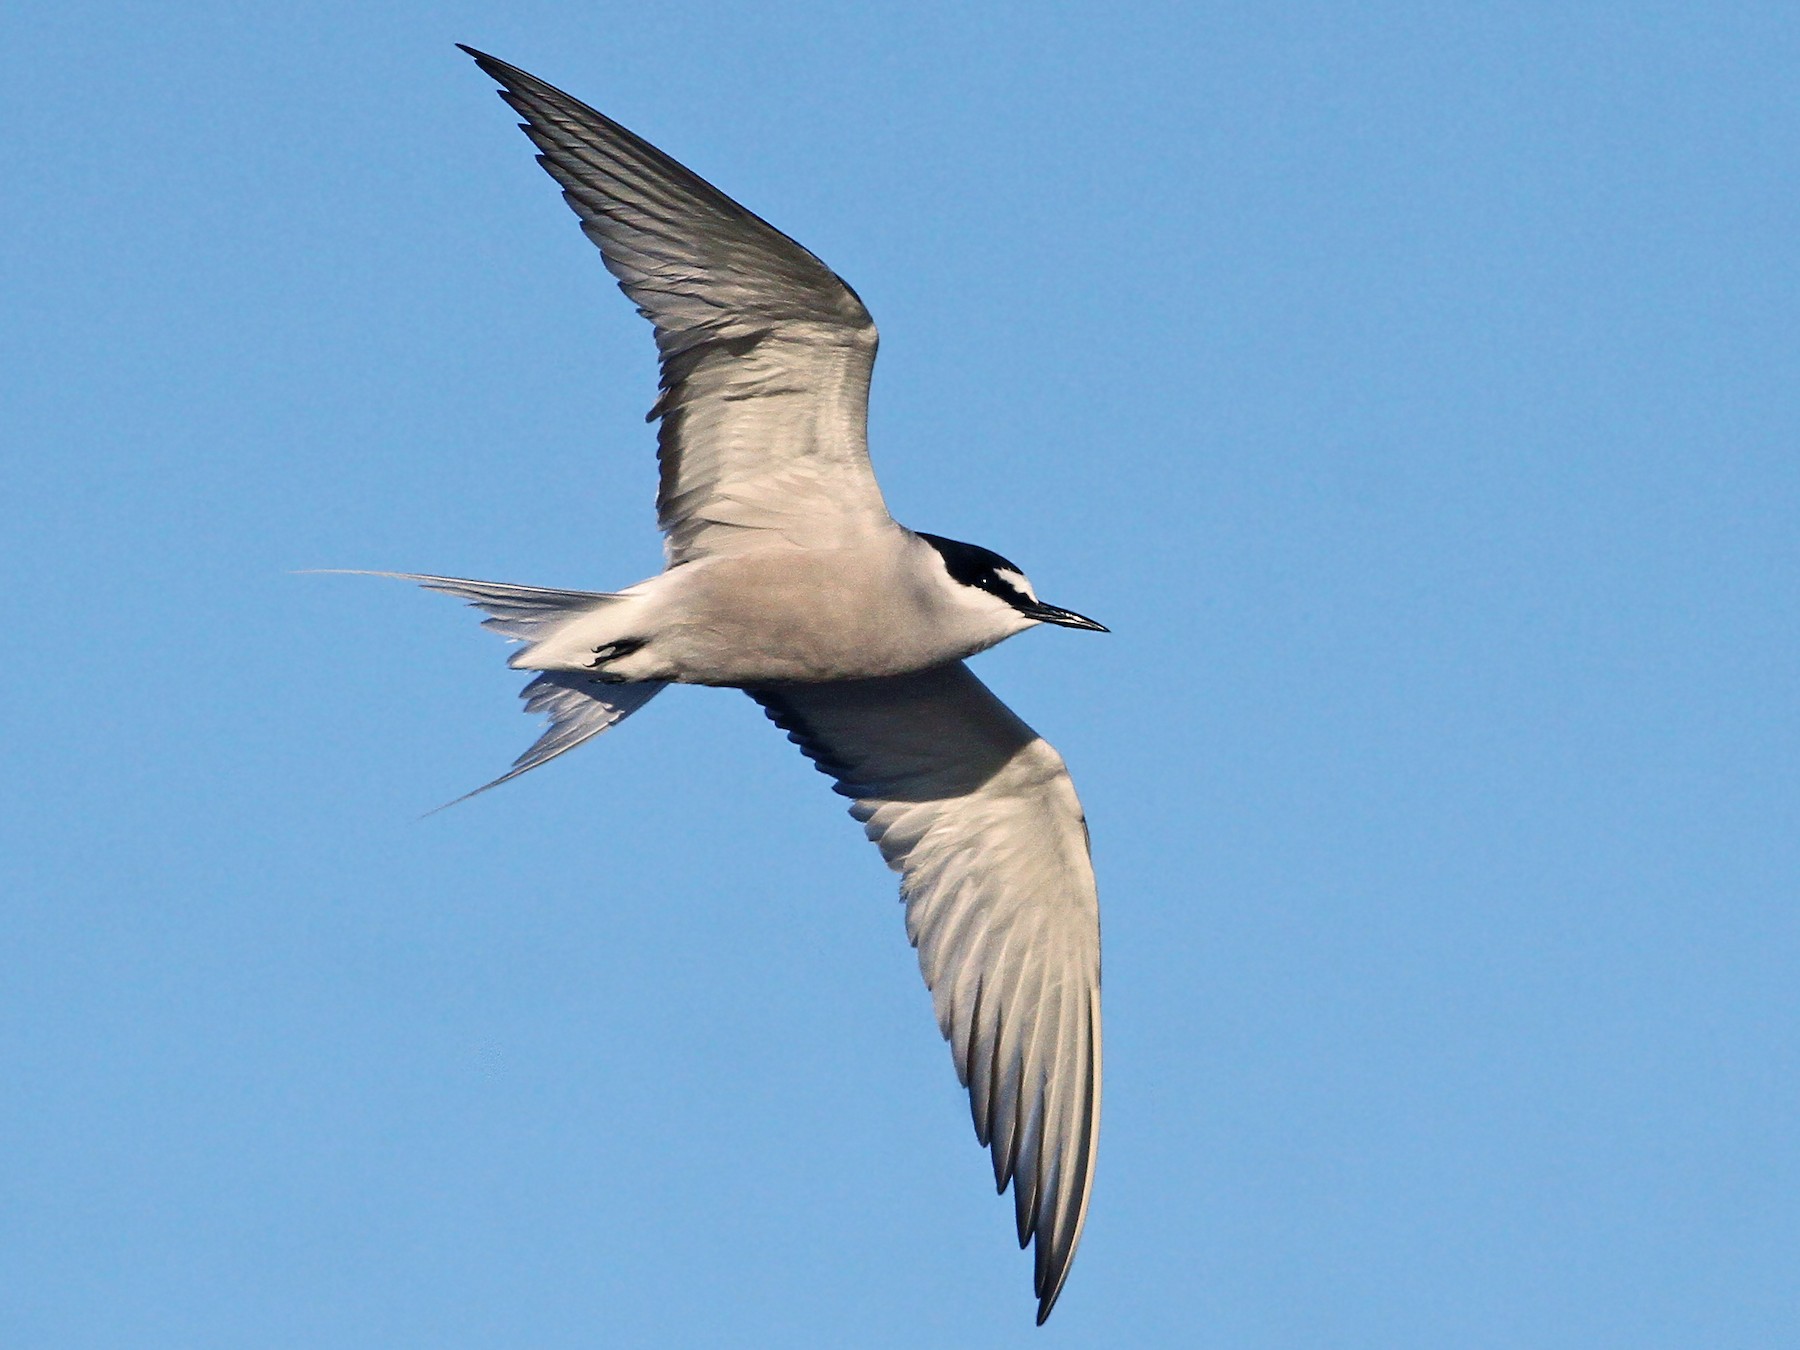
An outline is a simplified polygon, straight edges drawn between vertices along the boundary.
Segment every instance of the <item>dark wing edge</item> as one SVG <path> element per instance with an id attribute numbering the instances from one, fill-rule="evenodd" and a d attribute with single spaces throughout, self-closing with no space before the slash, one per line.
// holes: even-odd
<path id="1" fill-rule="evenodd" d="M 1019 1245 L 1035 1244 L 1034 1281 L 1040 1326 L 1058 1301 L 1085 1224 L 1094 1175 L 1102 1082 L 1098 921 L 1085 825 L 1062 759 L 959 663 L 911 677 L 746 691 L 853 804 L 850 811 L 901 878 L 908 930 L 969 1102 L 977 1139 L 990 1150 L 997 1190 L 1012 1186 Z"/>
<path id="2" fill-rule="evenodd" d="M 564 195 L 625 291 L 660 330 L 670 329 L 665 354 L 682 349 L 685 324 L 664 322 L 688 317 L 696 328 L 730 324 L 732 315 L 718 313 L 708 291 L 722 284 L 743 288 L 757 318 L 842 325 L 857 330 L 874 328 L 856 292 L 808 249 L 643 138 L 578 99 L 515 66 L 464 44 L 458 44 L 499 87 L 498 93 L 524 120 L 520 128 L 539 147 L 539 163 L 564 188 Z M 690 270 L 695 262 L 707 263 L 710 275 Z"/>

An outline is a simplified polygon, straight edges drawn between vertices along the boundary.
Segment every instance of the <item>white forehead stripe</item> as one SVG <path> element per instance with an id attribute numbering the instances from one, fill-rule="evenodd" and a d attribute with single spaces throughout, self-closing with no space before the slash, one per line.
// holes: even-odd
<path id="1" fill-rule="evenodd" d="M 995 575 L 1012 586 L 1029 600 L 1035 603 L 1038 599 L 1031 585 L 1023 574 L 1010 568 L 996 568 Z"/>

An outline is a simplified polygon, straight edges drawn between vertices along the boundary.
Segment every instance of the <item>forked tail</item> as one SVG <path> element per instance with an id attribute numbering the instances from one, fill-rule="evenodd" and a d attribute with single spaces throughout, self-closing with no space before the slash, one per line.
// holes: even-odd
<path id="1" fill-rule="evenodd" d="M 550 724 L 505 774 L 435 810 L 445 809 L 517 777 L 577 747 L 639 709 L 666 686 L 666 682 L 607 683 L 581 671 L 550 670 L 540 673 L 520 691 L 527 714 L 547 714 Z M 490 615 L 482 624 L 512 640 L 537 644 L 570 621 L 621 600 L 614 594 L 554 589 L 431 575 L 380 571 L 351 572 L 416 582 L 425 588 L 461 598 Z"/>

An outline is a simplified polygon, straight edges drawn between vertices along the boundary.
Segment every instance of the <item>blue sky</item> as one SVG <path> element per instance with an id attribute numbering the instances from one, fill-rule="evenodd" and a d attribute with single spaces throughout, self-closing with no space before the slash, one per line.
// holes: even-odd
<path id="1" fill-rule="evenodd" d="M 1251 1347 L 1767 1347 L 1800 1339 L 1800 922 L 1796 174 L 1800 21 L 1786 5 L 616 5 L 27 3 L 0 50 L 7 247 L 0 252 L 5 765 L 0 791 L 0 1340 L 10 1347 L 1211 1345 Z M 447 599 L 302 567 L 396 567 L 603 589 L 654 571 L 651 343 L 457 40 L 485 47 L 613 113 L 807 244 L 857 286 L 882 328 L 871 443 L 897 516 L 1017 558 L 1049 599 L 1104 619 L 1112 636 L 1037 631 L 978 660 L 978 672 L 1067 755 L 1091 818 L 1104 913 L 1108 1081 L 1099 1180 L 1084 1250 L 1044 1331 L 904 939 L 892 880 L 820 779 L 740 695 L 678 689 L 592 747 L 442 816 L 419 814 L 495 774 L 530 740 L 499 645 Z"/>

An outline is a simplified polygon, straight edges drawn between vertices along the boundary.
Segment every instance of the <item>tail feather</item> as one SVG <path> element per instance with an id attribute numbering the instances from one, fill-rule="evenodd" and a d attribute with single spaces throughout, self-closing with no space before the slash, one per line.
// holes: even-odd
<path id="1" fill-rule="evenodd" d="M 573 749 L 612 726 L 642 706 L 667 686 L 661 681 L 615 684 L 604 683 L 579 672 L 542 672 L 520 691 L 527 714 L 547 713 L 551 721 L 536 742 L 520 755 L 506 773 L 435 810 L 444 810 L 517 777 Z"/>
<path id="2" fill-rule="evenodd" d="M 377 576 L 414 582 L 427 589 L 459 598 L 491 615 L 481 623 L 504 636 L 531 643 L 574 615 L 623 598 L 614 593 L 565 590 L 444 576 L 387 571 L 357 570 L 347 574 Z"/>
<path id="3" fill-rule="evenodd" d="M 550 724 L 505 774 L 435 810 L 443 810 L 515 778 L 579 746 L 630 715 L 667 686 L 663 681 L 606 683 L 583 671 L 549 670 L 536 675 L 520 692 L 528 714 L 548 714 Z M 628 598 L 617 594 L 555 589 L 426 574 L 342 569 L 350 574 L 378 576 L 415 582 L 427 589 L 461 598 L 490 615 L 482 624 L 511 639 L 533 644 L 575 617 Z"/>

